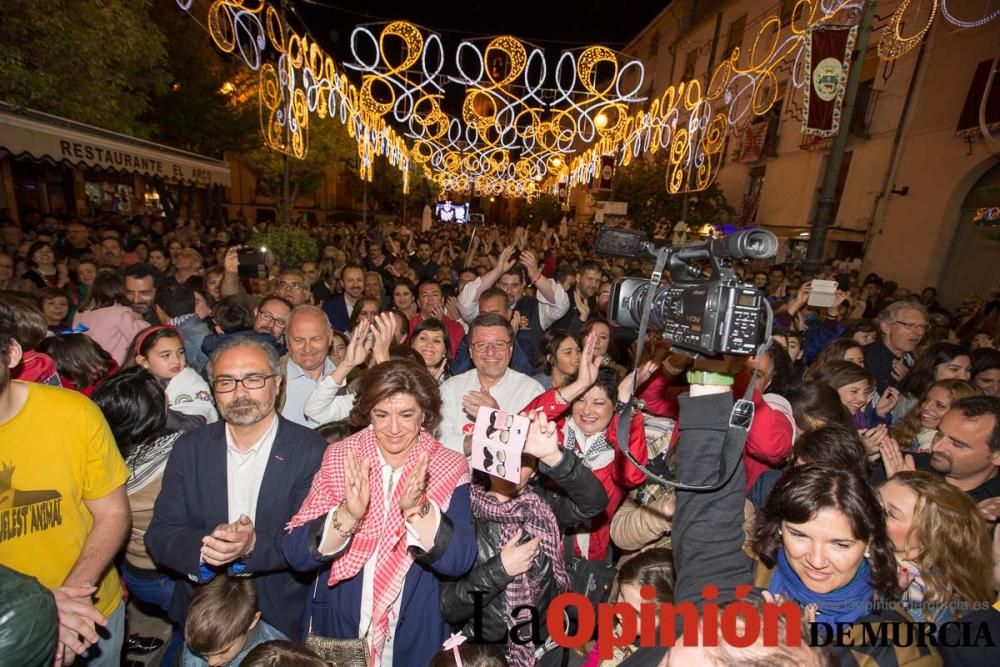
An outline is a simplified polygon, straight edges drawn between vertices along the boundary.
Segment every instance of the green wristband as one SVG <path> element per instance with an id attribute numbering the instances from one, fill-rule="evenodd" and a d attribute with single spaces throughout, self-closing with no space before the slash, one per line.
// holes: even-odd
<path id="1" fill-rule="evenodd" d="M 689 384 L 717 386 L 732 386 L 734 382 L 733 376 L 724 374 L 700 370 L 691 370 L 687 372 L 687 380 Z"/>

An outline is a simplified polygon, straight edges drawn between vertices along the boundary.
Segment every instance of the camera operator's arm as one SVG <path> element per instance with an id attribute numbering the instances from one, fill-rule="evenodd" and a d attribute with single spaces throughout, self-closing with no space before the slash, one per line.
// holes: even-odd
<path id="1" fill-rule="evenodd" d="M 712 492 L 677 491 L 676 509 L 672 531 L 676 577 L 674 604 L 689 601 L 699 605 L 704 601 L 703 588 L 711 583 L 719 588 L 719 600 L 733 599 L 735 586 L 752 583 L 751 562 L 742 549 L 745 537 L 743 528 L 745 492 L 745 475 L 741 461 L 721 488 Z M 680 396 L 679 440 L 677 444 L 677 478 L 680 483 L 690 485 L 705 485 L 716 483 L 724 453 L 733 399 L 728 387 L 722 386 L 692 384 L 690 393 Z M 706 369 L 706 364 L 699 359 L 695 367 Z"/>

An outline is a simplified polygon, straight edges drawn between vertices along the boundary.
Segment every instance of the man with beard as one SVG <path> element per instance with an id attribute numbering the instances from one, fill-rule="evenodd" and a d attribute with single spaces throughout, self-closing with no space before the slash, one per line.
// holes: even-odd
<path id="1" fill-rule="evenodd" d="M 130 475 L 104 417 L 96 405 L 77 392 L 46 385 L 11 380 L 10 371 L 22 361 L 22 348 L 16 337 L 15 317 L 9 306 L 0 301 L 0 528 L 0 565 L 31 576 L 53 592 L 58 613 L 59 631 L 56 664 L 63 664 L 63 656 L 83 655 L 86 665 L 118 665 L 125 632 L 125 602 L 113 561 L 129 532 L 130 512 L 124 484 Z M 96 625 L 105 627 L 99 636 Z"/>
<path id="2" fill-rule="evenodd" d="M 588 319 L 602 314 L 597 312 L 596 297 L 603 275 L 601 265 L 594 261 L 586 261 L 581 264 L 576 276 L 574 287 L 570 290 L 568 296 L 569 306 L 567 312 L 557 321 L 550 326 L 556 329 L 562 329 L 576 333 L 580 331 L 583 325 Z"/>
<path id="3" fill-rule="evenodd" d="M 144 542 L 156 564 L 181 574 L 170 605 L 169 617 L 182 628 L 194 587 L 222 574 L 249 576 L 255 585 L 263 619 L 290 637 L 301 637 L 300 619 L 310 578 L 290 571 L 278 547 L 286 524 L 299 508 L 320 465 L 326 445 L 324 438 L 279 416 L 275 408 L 281 381 L 278 357 L 272 346 L 258 340 L 240 337 L 225 341 L 213 354 L 208 369 L 221 421 L 185 434 L 174 444 Z"/>
<path id="4" fill-rule="evenodd" d="M 125 295 L 129 306 L 134 312 L 147 322 L 153 325 L 160 324 L 154 309 L 154 303 L 156 294 L 155 279 L 155 269 L 146 264 L 135 264 L 128 267 L 124 272 Z"/>
<path id="5" fill-rule="evenodd" d="M 349 327 L 350 317 L 355 304 L 363 295 L 365 279 L 365 270 L 362 265 L 355 263 L 348 263 L 341 269 L 341 280 L 343 287 L 343 293 L 329 299 L 323 304 L 323 308 L 333 328 L 338 331 L 347 331 Z"/>

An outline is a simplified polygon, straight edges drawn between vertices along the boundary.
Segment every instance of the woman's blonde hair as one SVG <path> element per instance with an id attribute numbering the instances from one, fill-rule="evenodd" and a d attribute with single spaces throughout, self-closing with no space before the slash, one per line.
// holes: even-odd
<path id="1" fill-rule="evenodd" d="M 955 379 L 948 379 L 932 383 L 920 398 L 918 402 L 909 410 L 902 421 L 892 427 L 891 432 L 892 436 L 899 442 L 902 447 L 909 447 L 914 438 L 921 432 L 921 408 L 931 389 L 938 387 L 942 388 L 949 392 L 952 403 L 962 398 L 982 394 L 980 390 L 966 381 Z"/>
<path id="2" fill-rule="evenodd" d="M 900 471 L 888 481 L 897 482 L 916 493 L 917 498 L 907 542 L 918 542 L 921 546 L 920 554 L 915 560 L 926 587 L 924 603 L 937 605 L 963 601 L 965 605 L 955 607 L 952 612 L 956 617 L 976 602 L 993 602 L 991 544 L 986 525 L 971 497 L 938 475 L 921 471 Z"/>

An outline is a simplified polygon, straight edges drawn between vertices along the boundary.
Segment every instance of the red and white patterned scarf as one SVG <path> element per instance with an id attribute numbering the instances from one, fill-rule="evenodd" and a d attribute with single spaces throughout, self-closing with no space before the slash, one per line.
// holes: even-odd
<path id="1" fill-rule="evenodd" d="M 314 477 L 310 491 L 299 511 L 288 524 L 288 530 L 301 526 L 327 513 L 344 499 L 344 459 L 349 449 L 359 458 L 370 461 L 370 502 L 361 526 L 342 556 L 333 561 L 328 583 L 330 587 L 358 575 L 372 555 L 376 554 L 373 600 L 372 624 L 367 636 L 372 664 L 377 664 L 388 634 L 390 614 L 413 559 L 407 548 L 405 523 L 399 505 L 401 490 L 420 453 L 429 453 L 427 498 L 446 511 L 456 487 L 470 482 L 469 468 L 464 456 L 445 448 L 428 433 L 421 431 L 418 442 L 412 446 L 404 462 L 402 475 L 392 492 L 386 513 L 383 501 L 384 494 L 377 436 L 371 427 L 327 447 L 321 467 Z"/>

